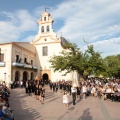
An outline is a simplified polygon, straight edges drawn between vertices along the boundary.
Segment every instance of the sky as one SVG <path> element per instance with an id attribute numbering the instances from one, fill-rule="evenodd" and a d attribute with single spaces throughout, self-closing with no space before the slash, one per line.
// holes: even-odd
<path id="1" fill-rule="evenodd" d="M 41 13 L 45 11 L 45 6 L 50 9 L 47 9 L 47 12 L 49 12 L 54 20 L 53 27 L 54 30 L 59 38 L 61 35 L 71 42 L 76 43 L 81 50 L 84 51 L 88 45 L 94 45 L 94 50 L 100 52 L 103 58 L 107 56 L 120 54 L 120 0 L 0 0 L 0 43 L 9 42 L 32 42 L 35 36 L 38 32 L 38 27 L 37 20 L 41 18 Z M 86 42 L 83 41 L 85 40 Z"/>

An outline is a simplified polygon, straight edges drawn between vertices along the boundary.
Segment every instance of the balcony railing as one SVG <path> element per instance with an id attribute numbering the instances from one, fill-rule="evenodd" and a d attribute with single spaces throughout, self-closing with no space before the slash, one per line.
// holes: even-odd
<path id="1" fill-rule="evenodd" d="M 13 62 L 12 65 L 13 67 L 17 67 L 30 69 L 37 70 L 37 67 L 29 64 L 25 64 L 16 62 Z"/>
<path id="2" fill-rule="evenodd" d="M 0 62 L 0 67 L 5 67 L 5 62 Z"/>
<path id="3" fill-rule="evenodd" d="M 15 66 L 24 67 L 24 64 L 15 62 L 14 61 L 12 65 Z"/>

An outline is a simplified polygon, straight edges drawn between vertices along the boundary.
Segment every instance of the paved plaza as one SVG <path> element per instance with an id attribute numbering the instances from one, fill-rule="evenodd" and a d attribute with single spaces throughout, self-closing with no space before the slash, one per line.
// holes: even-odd
<path id="1" fill-rule="evenodd" d="M 77 97 L 76 105 L 73 105 L 72 102 L 72 98 L 73 97 L 69 96 L 70 104 L 69 102 L 69 107 L 65 107 L 62 102 L 62 97 L 63 93 L 60 93 L 58 90 L 58 93 L 53 93 L 49 88 L 49 86 L 45 86 L 46 90 L 46 93 L 45 100 L 44 104 L 41 104 L 41 102 L 32 97 L 25 93 L 25 89 L 24 88 L 20 88 L 12 89 L 11 92 L 9 100 L 10 100 L 11 109 L 15 110 L 14 111 L 15 120 L 120 120 L 120 102 L 117 102 L 105 101 L 101 99 L 92 97 L 91 96 L 89 97 L 85 100 L 81 100 L 78 98 Z"/>

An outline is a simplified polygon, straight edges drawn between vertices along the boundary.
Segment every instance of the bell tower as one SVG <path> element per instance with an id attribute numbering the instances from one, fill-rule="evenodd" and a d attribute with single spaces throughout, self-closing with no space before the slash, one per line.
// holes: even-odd
<path id="1" fill-rule="evenodd" d="M 37 22 L 39 25 L 39 29 L 38 34 L 44 35 L 47 34 L 47 35 L 52 33 L 53 31 L 52 25 L 54 21 L 52 18 L 52 17 L 49 13 L 45 11 L 46 12 L 44 12 L 40 15 L 42 16 Z"/>
<path id="2" fill-rule="evenodd" d="M 34 43 L 38 41 L 39 41 L 44 38 L 44 39 L 48 39 L 48 38 L 56 40 L 57 38 L 57 36 L 55 32 L 54 31 L 52 26 L 54 21 L 51 15 L 49 14 L 51 13 L 46 12 L 46 9 L 41 15 L 41 17 L 37 22 L 39 26 L 38 33 L 35 37 L 34 41 L 32 42 Z"/>

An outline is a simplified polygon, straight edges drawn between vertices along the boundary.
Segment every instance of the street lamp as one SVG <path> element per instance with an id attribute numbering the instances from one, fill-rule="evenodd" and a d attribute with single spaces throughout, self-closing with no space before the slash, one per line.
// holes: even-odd
<path id="1" fill-rule="evenodd" d="M 42 79 L 42 67 L 40 67 L 40 79 Z"/>
<path id="2" fill-rule="evenodd" d="M 4 80 L 6 83 L 6 74 L 8 73 L 4 73 Z"/>

